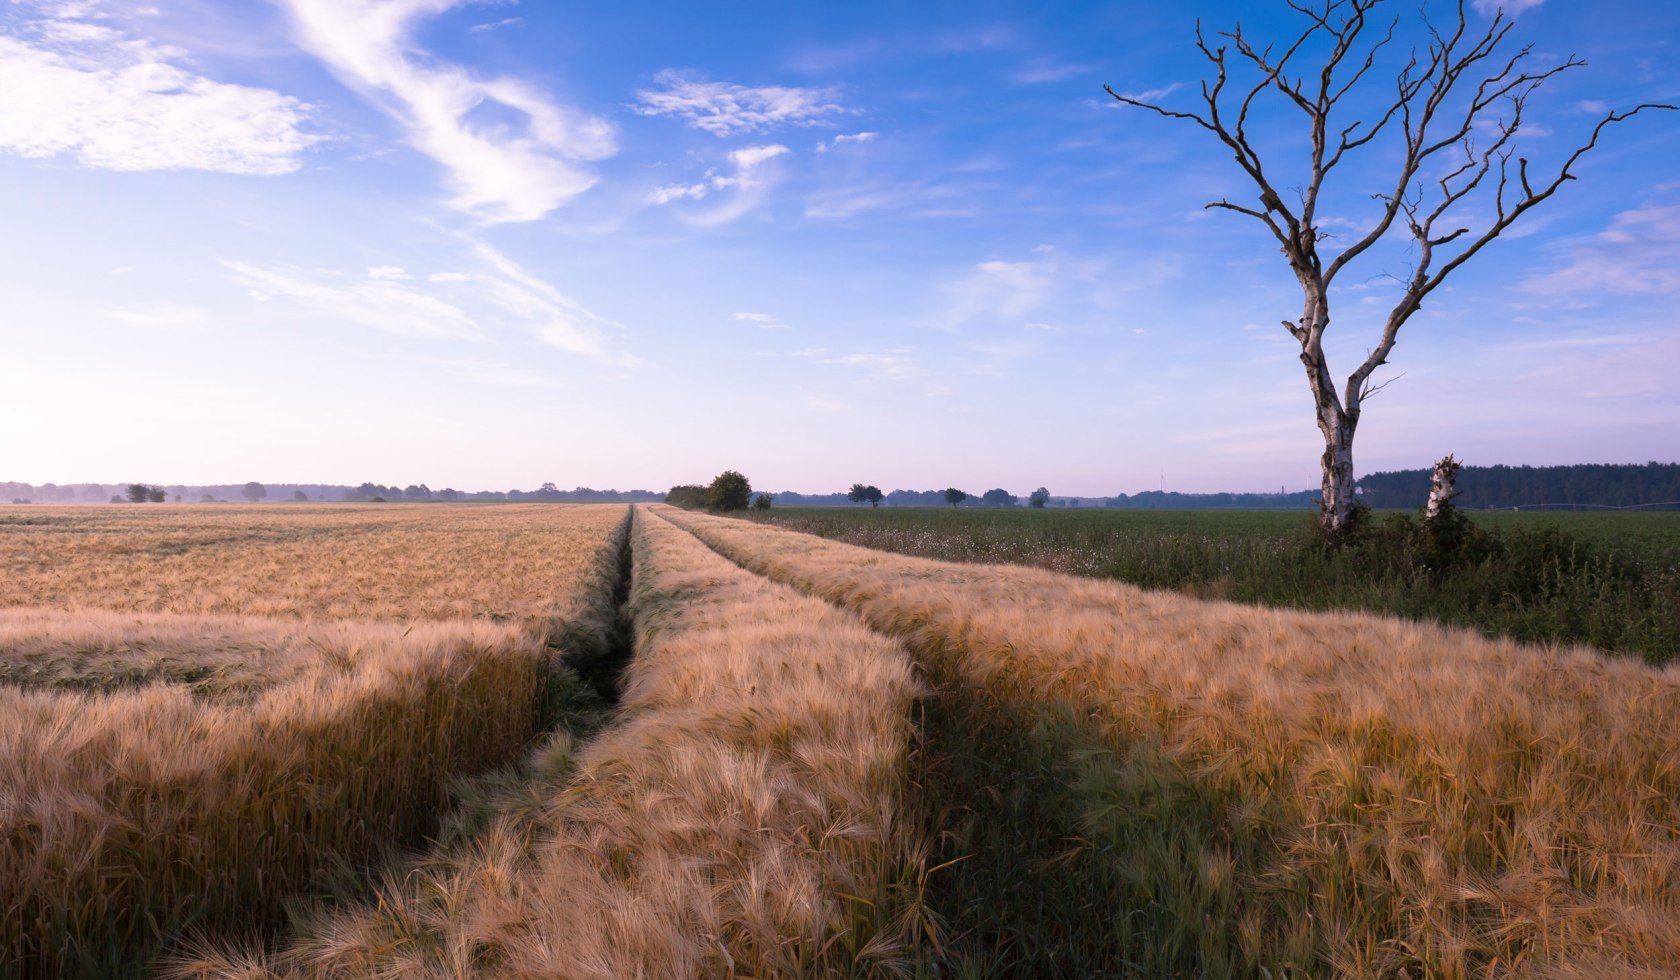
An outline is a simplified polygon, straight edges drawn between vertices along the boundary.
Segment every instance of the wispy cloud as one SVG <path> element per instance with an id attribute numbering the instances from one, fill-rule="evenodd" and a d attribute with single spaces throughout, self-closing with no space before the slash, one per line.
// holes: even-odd
<path id="1" fill-rule="evenodd" d="M 1065 63 L 1046 58 L 1036 60 L 1018 69 L 1010 75 L 1015 84 L 1032 85 L 1053 83 L 1063 81 L 1083 75 L 1089 75 L 1095 70 L 1093 66 L 1087 64 Z"/>
<path id="2" fill-rule="evenodd" d="M 1020 317 L 1044 305 L 1054 284 L 1060 265 L 1054 257 L 1023 261 L 988 260 L 977 264 L 968 275 L 948 284 L 949 308 L 944 320 L 948 326 L 955 327 L 984 314 L 1006 318 Z"/>
<path id="3" fill-rule="evenodd" d="M 101 311 L 105 317 L 122 324 L 140 329 L 170 331 L 192 331 L 210 324 L 210 313 L 201 307 L 176 303 L 157 303 L 134 306 L 120 306 Z"/>
<path id="4" fill-rule="evenodd" d="M 485 22 L 474 25 L 468 29 L 474 33 L 485 33 L 508 27 L 521 25 L 524 21 L 522 17 L 514 16 L 491 22 Z"/>
<path id="5" fill-rule="evenodd" d="M 401 281 L 327 271 L 290 268 L 266 268 L 241 261 L 222 260 L 234 283 L 245 288 L 250 297 L 264 302 L 280 300 L 338 320 L 347 321 L 395 335 L 416 338 L 482 340 L 485 336 L 477 323 L 461 308 Z"/>
<path id="6" fill-rule="evenodd" d="M 636 113 L 647 116 L 674 116 L 701 130 L 723 137 L 761 131 L 783 125 L 811 125 L 819 123 L 845 111 L 833 90 L 825 88 L 778 87 L 750 87 L 732 83 L 712 81 L 697 73 L 666 69 L 655 76 L 655 82 L 661 88 L 637 90 Z"/>
<path id="7" fill-rule="evenodd" d="M 1473 6 L 1477 12 L 1485 16 L 1491 16 L 1502 10 L 1507 16 L 1516 16 L 1528 10 L 1538 8 L 1545 0 L 1474 0 Z"/>
<path id="8" fill-rule="evenodd" d="M 15 22 L 21 36 L 0 36 L 0 150 L 38 159 L 72 153 L 84 166 L 121 171 L 192 169 L 251 175 L 279 175 L 298 170 L 303 153 L 324 137 L 304 131 L 310 107 L 296 99 L 271 90 L 218 82 L 181 66 L 187 52 L 131 37 L 96 20 L 92 5 L 62 3 L 43 8 L 37 19 Z"/>
<path id="9" fill-rule="evenodd" d="M 1145 90 L 1119 93 L 1126 98 L 1147 103 L 1158 103 L 1184 86 L 1182 82 L 1174 82 L 1165 86 Z M 1105 107 L 1118 108 L 1127 108 L 1123 104 L 1105 95 L 1097 104 Z"/>
<path id="10" fill-rule="evenodd" d="M 851 146 L 856 146 L 872 142 L 878 137 L 878 133 L 866 131 L 853 134 L 838 134 L 831 140 L 818 143 L 815 148 L 817 153 L 825 153 Z"/>
<path id="11" fill-rule="evenodd" d="M 875 352 L 864 352 L 821 358 L 820 362 L 829 365 L 841 366 L 859 371 L 866 379 L 878 381 L 900 381 L 912 379 L 920 375 L 922 370 L 915 357 L 916 348 L 912 346 L 899 346 Z"/>
<path id="12" fill-rule="evenodd" d="M 759 312 L 735 312 L 730 317 L 737 322 L 750 324 L 761 329 L 777 330 L 788 329 L 788 325 L 771 315 Z"/>
<path id="13" fill-rule="evenodd" d="M 297 25 L 300 42 L 347 84 L 362 93 L 405 127 L 410 144 L 446 168 L 455 193 L 450 205 L 488 223 L 536 220 L 592 186 L 597 178 L 583 164 L 605 158 L 617 151 L 612 128 L 606 121 L 554 103 L 529 84 L 510 78 L 480 79 L 455 66 L 437 62 L 421 49 L 413 34 L 420 20 L 459 5 L 459 0 L 284 0 Z M 477 108 L 493 103 L 524 117 L 524 127 L 477 125 L 468 118 Z"/>
<path id="14" fill-rule="evenodd" d="M 639 359 L 617 347 L 612 336 L 616 325 L 590 311 L 498 250 L 484 242 L 473 241 L 472 248 L 497 274 L 474 278 L 484 285 L 492 302 L 523 320 L 536 339 L 547 345 L 609 365 L 628 368 L 640 365 Z"/>
<path id="15" fill-rule="evenodd" d="M 648 202 L 655 205 L 663 205 L 682 200 L 700 200 L 720 191 L 733 191 L 732 195 L 726 204 L 709 210 L 684 215 L 684 220 L 706 227 L 718 226 L 738 219 L 762 204 L 775 180 L 775 172 L 766 166 L 773 160 L 790 152 L 787 147 L 779 144 L 746 147 L 732 151 L 727 156 L 734 169 L 728 176 L 709 169 L 696 183 L 667 185 L 656 188 L 647 195 Z"/>
<path id="16" fill-rule="evenodd" d="M 504 253 L 483 241 L 466 237 L 467 266 L 477 270 L 432 273 L 420 284 L 399 266 L 376 266 L 361 275 L 286 267 L 264 267 L 241 261 L 223 260 L 233 282 L 257 300 L 293 303 L 325 321 L 346 321 L 402 337 L 483 341 L 492 340 L 492 329 L 519 332 L 540 343 L 611 366 L 631 368 L 640 362 L 622 349 L 615 335 L 617 326 L 584 307 Z"/>
<path id="17" fill-rule="evenodd" d="M 1608 228 L 1576 248 L 1565 267 L 1529 279 L 1524 285 L 1525 290 L 1549 295 L 1668 294 L 1680 292 L 1680 204 L 1648 206 L 1618 213 Z"/>

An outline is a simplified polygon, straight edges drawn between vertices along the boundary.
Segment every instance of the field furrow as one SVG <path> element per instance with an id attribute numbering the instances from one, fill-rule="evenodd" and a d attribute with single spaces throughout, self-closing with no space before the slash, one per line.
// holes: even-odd
<path id="1" fill-rule="evenodd" d="M 911 941 L 932 928 L 914 915 L 926 848 L 902 811 L 916 682 L 903 647 L 871 632 L 855 617 L 739 569 L 663 519 L 638 511 L 629 607 L 637 639 L 615 720 L 579 751 L 565 738 L 544 747 L 527 771 L 526 782 L 477 828 L 385 888 L 376 903 L 326 917 L 278 955 L 207 954 L 182 972 L 201 975 L 599 977 L 802 976 L 890 974 L 909 960 Z"/>
<path id="2" fill-rule="evenodd" d="M 1203 601 L 1029 569 L 945 563 L 874 552 L 756 524 L 656 508 L 740 565 L 856 612 L 875 628 L 905 641 L 939 689 L 927 736 L 947 777 L 942 858 L 959 860 L 929 896 L 964 940 L 954 959 L 968 975 L 1453 976 L 1661 976 L 1680 970 L 1680 674 L 1604 657 L 1586 649 L 1524 646 L 1457 631 L 1364 615 L 1298 613 Z"/>

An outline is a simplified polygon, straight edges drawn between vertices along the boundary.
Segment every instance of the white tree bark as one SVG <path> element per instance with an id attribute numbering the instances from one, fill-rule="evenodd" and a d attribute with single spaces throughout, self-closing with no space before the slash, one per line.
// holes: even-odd
<path id="1" fill-rule="evenodd" d="M 1455 487 L 1456 479 L 1461 463 L 1451 453 L 1436 463 L 1431 476 L 1431 488 L 1426 510 L 1426 519 L 1431 522 L 1436 521 L 1451 500 L 1460 494 Z"/>

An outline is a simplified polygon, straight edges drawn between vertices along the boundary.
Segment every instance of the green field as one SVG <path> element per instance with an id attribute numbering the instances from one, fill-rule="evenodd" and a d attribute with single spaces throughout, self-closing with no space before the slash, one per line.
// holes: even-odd
<path id="1" fill-rule="evenodd" d="M 1492 555 L 1447 565 L 1383 534 L 1384 522 L 1402 517 L 1399 512 L 1375 512 L 1370 540 L 1358 547 L 1328 553 L 1315 542 L 1312 515 L 1296 511 L 1198 511 L 1077 509 L 793 508 L 772 510 L 766 519 L 790 528 L 867 547 L 951 561 L 1022 564 L 1212 598 L 1311 609 L 1360 609 L 1477 628 L 1485 633 L 1538 642 L 1581 642 L 1663 663 L 1680 658 L 1680 513 L 1482 512 L 1469 515 L 1488 535 Z"/>

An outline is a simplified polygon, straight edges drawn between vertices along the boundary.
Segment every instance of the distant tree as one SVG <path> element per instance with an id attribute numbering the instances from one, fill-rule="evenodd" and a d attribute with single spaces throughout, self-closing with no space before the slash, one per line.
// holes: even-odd
<path id="1" fill-rule="evenodd" d="M 691 510 L 700 509 L 706 507 L 707 488 L 699 485 L 675 485 L 665 495 L 665 502 L 673 506 Z"/>
<path id="2" fill-rule="evenodd" d="M 447 501 L 453 501 L 459 499 L 461 495 L 460 492 L 452 488 L 446 488 L 438 492 L 437 496 L 441 499 Z"/>
<path id="3" fill-rule="evenodd" d="M 403 490 L 403 496 L 408 499 L 429 499 L 431 496 L 431 492 L 428 486 L 423 485 L 410 485 Z"/>
<path id="4" fill-rule="evenodd" d="M 946 502 L 950 504 L 953 509 L 970 496 L 964 491 L 953 487 L 949 487 L 943 491 L 943 496 Z"/>
<path id="5" fill-rule="evenodd" d="M 301 490 L 298 490 L 293 492 L 291 499 L 294 501 L 307 501 L 308 499 L 307 493 Z"/>
<path id="6" fill-rule="evenodd" d="M 241 490 L 241 495 L 251 502 L 257 502 L 267 498 L 267 493 L 266 489 L 262 484 L 255 481 L 252 481 L 245 484 Z"/>
<path id="7" fill-rule="evenodd" d="M 134 503 L 143 503 L 147 501 L 150 490 L 148 485 L 140 483 L 135 483 L 127 486 L 126 491 L 128 501 Z"/>
<path id="8" fill-rule="evenodd" d="M 1002 488 L 994 488 L 983 493 L 980 499 L 983 506 L 990 507 L 1012 507 L 1018 502 L 1018 498 Z"/>
<path id="9" fill-rule="evenodd" d="M 385 497 L 380 495 L 374 495 L 369 502 L 376 503 L 386 503 L 387 501 Z"/>
<path id="10" fill-rule="evenodd" d="M 754 509 L 760 512 L 770 511 L 774 497 L 774 494 L 763 493 L 759 493 L 755 499 L 753 505 Z"/>
<path id="11" fill-rule="evenodd" d="M 868 500 L 868 487 L 861 483 L 854 483 L 847 493 L 847 499 L 854 503 L 862 504 Z"/>
<path id="12" fill-rule="evenodd" d="M 727 470 L 715 477 L 706 491 L 706 508 L 713 512 L 728 512 L 746 510 L 750 504 L 751 490 L 750 484 L 745 476 L 737 471 Z"/>
<path id="13" fill-rule="evenodd" d="M 865 487 L 865 498 L 870 504 L 872 508 L 877 508 L 885 497 L 880 489 L 873 485 Z"/>
<path id="14" fill-rule="evenodd" d="M 178 503 L 182 502 L 183 498 L 181 494 L 177 493 L 172 496 L 173 502 Z"/>
<path id="15" fill-rule="evenodd" d="M 215 502 L 215 497 L 207 492 L 200 495 L 200 502 Z"/>
<path id="16" fill-rule="evenodd" d="M 1041 509 L 1045 507 L 1049 498 L 1049 491 L 1044 487 L 1040 487 L 1033 491 L 1029 496 L 1029 504 L 1031 507 Z"/>
<path id="17" fill-rule="evenodd" d="M 152 486 L 147 489 L 147 496 L 146 498 L 148 502 L 159 503 L 165 502 L 167 496 L 163 487 L 159 486 Z"/>
<path id="18" fill-rule="evenodd" d="M 122 495 L 111 495 L 109 502 L 115 504 L 123 503 L 125 499 Z"/>

